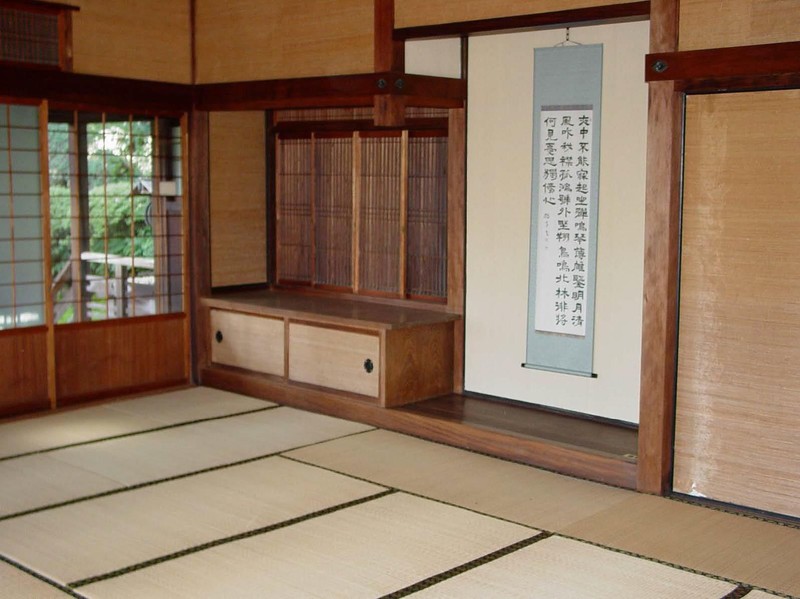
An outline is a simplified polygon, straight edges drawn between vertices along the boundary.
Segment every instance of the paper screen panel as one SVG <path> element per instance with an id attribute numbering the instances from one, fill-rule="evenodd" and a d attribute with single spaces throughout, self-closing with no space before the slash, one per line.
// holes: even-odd
<path id="1" fill-rule="evenodd" d="M 691 96 L 687 104 L 678 373 L 674 481 L 674 491 L 800 517 L 800 369 L 800 236 L 800 182 L 796 175 L 800 152 L 800 111 L 800 90 Z"/>
<path id="2" fill-rule="evenodd" d="M 28 106 L 0 104 L 0 329 L 44 324 L 44 286 L 40 151 L 39 106 Z"/>

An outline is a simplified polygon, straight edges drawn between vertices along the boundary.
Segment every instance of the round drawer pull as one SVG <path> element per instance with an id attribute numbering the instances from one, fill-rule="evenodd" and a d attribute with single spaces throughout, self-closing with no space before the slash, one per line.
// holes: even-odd
<path id="1" fill-rule="evenodd" d="M 364 369 L 367 373 L 372 373 L 374 369 L 374 365 L 371 359 L 370 360 L 369 358 L 364 361 L 363 365 Z"/>
<path id="2" fill-rule="evenodd" d="M 216 330 L 215 338 L 218 343 L 221 343 L 223 340 L 223 336 L 222 332 L 218 330 L 217 332 Z"/>

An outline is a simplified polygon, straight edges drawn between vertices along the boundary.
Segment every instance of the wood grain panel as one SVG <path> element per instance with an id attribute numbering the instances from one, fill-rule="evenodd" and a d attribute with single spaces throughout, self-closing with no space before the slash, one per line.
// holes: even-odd
<path id="1" fill-rule="evenodd" d="M 680 50 L 689 50 L 796 41 L 800 40 L 800 4 L 795 0 L 680 0 Z"/>
<path id="2" fill-rule="evenodd" d="M 216 0 L 196 0 L 196 19 L 197 75 L 199 83 L 224 82 L 372 72 L 373 68 L 373 0 L 308 0 L 304 2 L 293 0 L 229 0 L 223 3 Z"/>
<path id="3" fill-rule="evenodd" d="M 385 407 L 391 407 L 443 395 L 453 390 L 453 323 L 442 323 L 437 325 L 386 331 L 384 369 L 386 380 L 385 395 L 381 404 Z"/>
<path id="4" fill-rule="evenodd" d="M 47 331 L 43 326 L 30 329 L 18 329 L 0 332 L 0 357 L 0 388 L 0 416 L 7 416 L 30 411 L 49 409 L 48 386 Z"/>
<path id="5" fill-rule="evenodd" d="M 252 316 L 233 312 L 210 310 L 211 353 L 213 362 L 280 376 L 284 375 L 284 320 Z M 217 333 L 222 334 L 218 339 Z"/>
<path id="6" fill-rule="evenodd" d="M 185 340 L 186 315 L 179 314 L 165 316 L 134 318 L 70 325 L 57 326 L 55 330 L 56 390 L 60 406 L 105 396 L 184 383 L 188 380 L 184 356 L 188 349 Z"/>
<path id="7" fill-rule="evenodd" d="M 333 388 L 374 397 L 379 397 L 381 370 L 379 337 L 375 335 L 344 331 L 295 323 L 289 323 L 289 378 L 294 381 Z M 370 373 L 366 372 L 364 365 L 366 359 L 372 360 L 374 370 Z"/>
<path id="8" fill-rule="evenodd" d="M 266 282 L 266 186 L 265 125 L 263 112 L 246 112 L 226 113 L 216 112 L 210 114 L 209 134 L 210 145 L 211 263 L 211 286 L 226 286 Z"/>
<path id="9" fill-rule="evenodd" d="M 73 67 L 76 72 L 181 83 L 191 83 L 191 26 L 189 2 L 185 0 L 77 0 L 71 3 L 79 6 L 80 10 L 72 13 L 73 27 Z"/>
<path id="10" fill-rule="evenodd" d="M 800 243 L 800 181 L 796 176 L 800 145 L 796 132 L 800 129 L 800 90 L 689 97 L 687 105 L 686 150 L 674 487 L 677 491 L 793 516 L 800 516 L 800 373 Z"/>
<path id="11" fill-rule="evenodd" d="M 494 18 L 588 8 L 628 3 L 622 0 L 538 0 L 534 3 L 529 0 L 395 0 L 395 26 L 399 28 L 448 23 L 452 22 Z"/>

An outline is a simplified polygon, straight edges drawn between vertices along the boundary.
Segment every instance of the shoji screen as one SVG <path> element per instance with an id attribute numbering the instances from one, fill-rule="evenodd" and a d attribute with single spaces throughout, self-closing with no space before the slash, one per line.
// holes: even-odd
<path id="1" fill-rule="evenodd" d="M 41 189 L 39 106 L 29 106 L 0 104 L 0 329 L 40 325 L 44 323 L 44 284 Z"/>
<path id="2" fill-rule="evenodd" d="M 674 484 L 675 491 L 800 517 L 800 262 L 800 182 L 796 170 L 800 157 L 800 90 L 692 96 L 687 105 L 680 308 L 680 324 Z"/>

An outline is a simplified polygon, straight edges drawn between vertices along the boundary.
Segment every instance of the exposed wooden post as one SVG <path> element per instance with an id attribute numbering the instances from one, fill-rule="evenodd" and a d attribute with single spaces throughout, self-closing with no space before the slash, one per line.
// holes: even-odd
<path id="1" fill-rule="evenodd" d="M 188 123 L 188 192 L 183 192 L 191 209 L 188 211 L 189 219 L 190 296 L 187 311 L 194 316 L 191 336 L 192 356 L 192 378 L 195 383 L 201 383 L 201 373 L 209 363 L 209 325 L 208 311 L 200 303 L 200 298 L 210 293 L 211 286 L 209 156 L 209 112 L 192 110 L 189 114 Z"/>
<path id="2" fill-rule="evenodd" d="M 677 323 L 681 148 L 682 94 L 675 91 L 674 82 L 651 82 L 649 87 L 647 170 L 645 224 L 645 248 L 642 356 L 637 486 L 639 491 L 657 494 L 664 494 L 671 485 L 673 432 L 677 359 Z M 679 0 L 652 0 L 651 5 L 650 53 L 678 50 Z"/>
<path id="3" fill-rule="evenodd" d="M 394 0 L 375 0 L 374 7 L 374 72 L 397 71 L 403 72 L 405 68 L 405 41 L 394 39 L 394 18 L 395 4 Z"/>
<path id="4" fill-rule="evenodd" d="M 403 73 L 404 67 L 405 41 L 394 39 L 394 0 L 374 0 L 374 71 L 380 73 L 384 72 Z M 384 93 L 376 94 L 374 98 L 374 118 L 376 126 L 389 126 L 396 127 L 405 125 L 405 97 L 398 93 L 397 78 L 393 76 L 384 80 Z"/>

